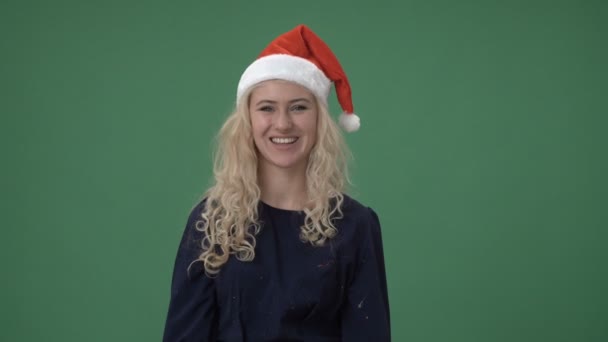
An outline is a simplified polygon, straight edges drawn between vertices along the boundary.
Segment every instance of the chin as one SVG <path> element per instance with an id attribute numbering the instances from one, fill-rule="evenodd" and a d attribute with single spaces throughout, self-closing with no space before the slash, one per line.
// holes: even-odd
<path id="1" fill-rule="evenodd" d="M 273 166 L 277 168 L 284 169 L 286 170 L 300 168 L 298 167 L 304 168 L 306 167 L 306 163 L 304 159 L 282 158 L 274 158 L 270 159 L 265 159 L 265 163 L 269 165 L 269 166 Z"/>
<path id="2" fill-rule="evenodd" d="M 300 167 L 305 167 L 305 164 L 301 161 L 271 161 L 271 164 L 277 167 L 284 169 L 294 169 Z"/>

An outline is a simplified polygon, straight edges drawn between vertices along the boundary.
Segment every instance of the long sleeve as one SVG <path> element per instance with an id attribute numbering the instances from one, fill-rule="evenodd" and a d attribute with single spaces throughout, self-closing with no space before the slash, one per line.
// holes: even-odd
<path id="1" fill-rule="evenodd" d="M 163 338 L 163 342 L 206 342 L 215 340 L 217 315 L 215 288 L 214 281 L 205 275 L 204 268 L 201 262 L 193 262 L 201 252 L 201 245 L 202 233 L 196 230 L 196 221 L 200 216 L 203 204 L 199 205 L 193 209 L 190 215 L 178 249 L 173 271 L 170 300 Z"/>
<path id="2" fill-rule="evenodd" d="M 348 285 L 346 300 L 342 312 L 342 340 L 351 342 L 356 341 L 367 341 L 382 342 L 391 340 L 390 323 L 390 313 L 381 229 L 378 216 L 372 209 L 368 208 L 369 213 L 360 223 L 360 231 L 358 235 L 358 249 L 354 263 L 355 267 Z"/>

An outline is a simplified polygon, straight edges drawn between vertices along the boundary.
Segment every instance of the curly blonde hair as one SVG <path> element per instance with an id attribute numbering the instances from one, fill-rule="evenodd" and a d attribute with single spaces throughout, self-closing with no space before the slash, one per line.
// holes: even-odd
<path id="1" fill-rule="evenodd" d="M 196 229 L 203 232 L 202 251 L 197 260 L 203 262 L 206 273 L 210 275 L 217 274 L 232 254 L 240 261 L 251 261 L 255 258 L 256 235 L 261 231 L 261 225 L 258 219 L 258 209 L 261 193 L 258 183 L 258 156 L 253 138 L 249 113 L 249 97 L 255 87 L 252 87 L 237 105 L 234 111 L 227 119 L 218 133 L 216 150 L 214 154 L 214 184 L 203 195 L 206 201 L 201 217 L 196 223 Z M 303 209 L 305 219 L 300 234 L 301 241 L 317 246 L 322 246 L 338 232 L 333 222 L 342 217 L 341 207 L 344 199 L 344 193 L 349 182 L 347 166 L 350 153 L 339 128 L 330 115 L 326 104 L 315 97 L 318 109 L 317 130 L 317 140 L 310 153 L 306 173 L 306 186 L 309 206 Z"/>

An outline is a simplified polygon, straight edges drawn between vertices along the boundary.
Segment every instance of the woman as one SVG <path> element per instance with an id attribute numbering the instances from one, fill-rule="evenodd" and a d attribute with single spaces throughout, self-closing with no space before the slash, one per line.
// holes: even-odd
<path id="1" fill-rule="evenodd" d="M 353 112 L 349 83 L 339 63 L 327 45 L 306 26 L 301 25 L 275 39 L 244 72 L 239 83 L 235 110 L 220 131 L 214 171 L 215 182 L 191 213 L 177 253 L 172 282 L 171 296 L 163 341 L 390 341 L 389 306 L 379 219 L 374 211 L 344 194 L 346 182 L 346 149 L 339 128 L 328 113 L 327 100 L 331 83 L 335 84 L 337 97 L 344 110 L 339 123 L 347 132 L 359 129 L 359 119 Z"/>

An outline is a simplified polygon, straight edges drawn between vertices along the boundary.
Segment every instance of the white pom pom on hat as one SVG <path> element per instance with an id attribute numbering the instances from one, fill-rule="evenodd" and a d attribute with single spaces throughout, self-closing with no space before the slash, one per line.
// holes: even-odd
<path id="1" fill-rule="evenodd" d="M 307 88 L 323 101 L 327 102 L 331 84 L 334 83 L 337 99 L 344 112 L 340 115 L 339 122 L 340 126 L 347 132 L 357 131 L 360 127 L 360 119 L 354 112 L 350 83 L 338 60 L 326 43 L 319 38 L 312 30 L 305 25 L 298 25 L 293 29 L 277 37 L 261 52 L 256 60 L 248 66 L 242 75 L 238 85 L 237 94 L 237 104 L 241 99 L 243 94 L 251 87 L 260 82 L 273 79 L 281 79 L 294 82 Z"/>
<path id="2" fill-rule="evenodd" d="M 343 113 L 340 115 L 339 122 L 340 126 L 346 131 L 349 132 L 353 132 L 357 131 L 360 127 L 360 119 L 356 114 L 352 113 Z"/>

